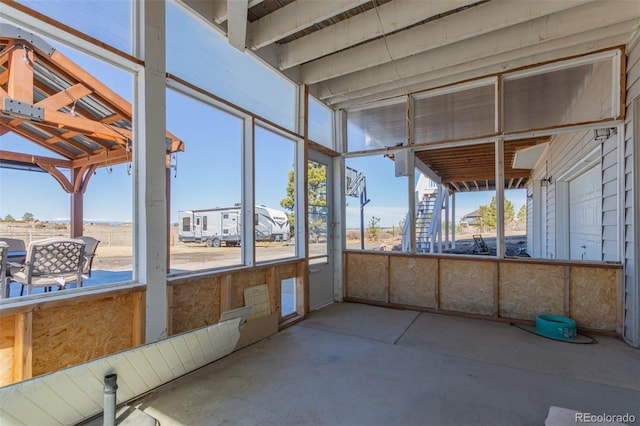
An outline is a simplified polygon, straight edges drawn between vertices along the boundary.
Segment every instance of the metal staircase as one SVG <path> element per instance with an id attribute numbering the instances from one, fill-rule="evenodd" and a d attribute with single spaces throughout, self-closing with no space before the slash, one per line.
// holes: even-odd
<path id="1" fill-rule="evenodd" d="M 419 201 L 416 211 L 416 252 L 421 253 L 425 253 L 430 251 L 431 243 L 433 239 L 431 238 L 432 222 L 436 199 L 436 194 L 425 194 L 422 200 Z"/>
<path id="2" fill-rule="evenodd" d="M 426 177 L 421 176 L 416 189 L 416 205 L 415 214 L 416 218 L 415 227 L 415 237 L 416 245 L 415 249 L 417 253 L 433 253 L 438 237 L 441 237 L 442 229 L 441 221 L 442 219 L 442 210 L 444 206 L 446 190 L 442 185 L 433 184 Z M 403 228 L 402 251 L 409 252 L 409 217 L 407 216 Z"/>

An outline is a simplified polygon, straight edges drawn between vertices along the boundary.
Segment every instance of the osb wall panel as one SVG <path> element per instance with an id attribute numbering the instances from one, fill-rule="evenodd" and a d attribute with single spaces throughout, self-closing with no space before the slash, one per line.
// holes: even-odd
<path id="1" fill-rule="evenodd" d="M 231 295 L 231 307 L 232 309 L 244 306 L 244 290 L 245 288 L 263 284 L 267 284 L 266 275 L 266 269 L 261 269 L 259 270 L 251 270 L 234 273 L 231 279 L 232 284 Z M 271 308 L 273 313 L 274 306 L 272 306 Z"/>
<path id="2" fill-rule="evenodd" d="M 390 302 L 394 303 L 433 308 L 437 308 L 437 303 L 435 289 L 437 282 L 437 276 L 438 260 L 424 257 L 400 257 L 394 256 L 390 258 Z"/>
<path id="3" fill-rule="evenodd" d="M 15 325 L 15 317 L 13 315 L 5 317 L 0 317 L 0 386 L 4 386 L 13 382 L 13 377 Z"/>
<path id="4" fill-rule="evenodd" d="M 594 329 L 615 331 L 617 323 L 617 279 L 617 269 L 589 268 L 571 266 L 570 271 L 569 298 L 570 306 L 570 316 L 575 320 L 578 327 L 586 327 Z"/>
<path id="5" fill-rule="evenodd" d="M 168 288 L 173 291 L 172 310 L 172 319 L 173 333 L 175 334 L 195 329 L 216 323 L 219 319 L 220 315 L 220 291 L 221 277 L 209 277 L 196 278 Z"/>
<path id="6" fill-rule="evenodd" d="M 38 310 L 33 312 L 32 335 L 33 376 L 54 371 L 131 347 L 132 337 L 133 293 L 101 300 L 94 300 L 88 303 L 77 303 Z"/>
<path id="7" fill-rule="evenodd" d="M 462 312 L 487 315 L 492 315 L 494 308 L 494 268 L 495 263 L 484 261 L 440 259 L 439 296 L 441 309 Z"/>
<path id="8" fill-rule="evenodd" d="M 564 315 L 564 266 L 560 265 L 538 264 L 529 265 L 521 263 L 500 262 L 499 273 L 499 305 L 500 315 L 508 318 L 534 320 L 541 314 L 549 314 Z"/>
<path id="9" fill-rule="evenodd" d="M 388 256 L 360 254 L 349 253 L 347 256 L 347 296 L 350 297 L 376 301 L 387 302 L 388 276 Z"/>
<path id="10" fill-rule="evenodd" d="M 297 277 L 297 270 L 298 264 L 294 263 L 279 265 L 275 266 L 275 270 L 276 282 L 279 284 L 283 279 L 293 278 Z"/>

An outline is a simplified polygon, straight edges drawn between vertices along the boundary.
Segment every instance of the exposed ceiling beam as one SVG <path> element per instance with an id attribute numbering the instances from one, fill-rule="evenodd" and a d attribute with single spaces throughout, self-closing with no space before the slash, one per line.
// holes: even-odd
<path id="1" fill-rule="evenodd" d="M 429 167 L 422 161 L 420 159 L 416 157 L 414 160 L 415 164 L 415 167 L 431 180 L 436 183 L 441 184 L 442 180 L 440 176 L 439 176 Z"/>
<path id="2" fill-rule="evenodd" d="M 258 49 L 318 23 L 365 3 L 371 0 L 333 0 L 329 1 L 307 0 L 296 0 L 254 22 L 249 25 L 249 37 L 248 44 L 251 49 Z"/>
<path id="3" fill-rule="evenodd" d="M 241 51 L 244 51 L 246 45 L 247 25 L 248 4 L 248 0 L 227 0 L 228 20 L 227 31 L 229 44 Z"/>
<path id="4" fill-rule="evenodd" d="M 639 24 L 635 19 L 624 23 L 597 30 L 543 43 L 535 43 L 530 46 L 467 62 L 458 58 L 453 47 L 448 49 L 453 54 L 450 59 L 444 58 L 435 70 L 425 66 L 431 71 L 403 79 L 402 84 L 395 82 L 375 84 L 375 70 L 361 74 L 360 81 L 367 78 L 364 74 L 370 74 L 368 80 L 364 83 L 367 87 L 324 98 L 325 102 L 338 108 L 347 108 L 352 105 L 357 105 L 371 102 L 381 99 L 418 92 L 480 77 L 504 72 L 522 67 L 572 56 L 585 54 L 597 50 L 625 44 L 628 40 L 628 29 Z M 320 85 L 321 98 L 333 90 L 333 82 L 325 82 Z M 356 75 L 341 78 L 339 92 L 346 80 L 351 81 Z M 614 34 L 604 38 L 599 37 L 606 32 Z M 449 66 L 444 64 L 450 60 Z"/>
<path id="5" fill-rule="evenodd" d="M 227 9 L 227 0 L 181 0 L 182 3 L 193 11 L 207 20 L 218 24 L 223 21 L 217 19 L 218 14 L 224 13 L 226 21 Z"/>
<path id="6" fill-rule="evenodd" d="M 477 2 L 477 0 L 453 0 L 445 2 L 417 2 L 413 0 L 394 0 L 355 16 L 285 44 L 279 46 L 280 69 L 286 69 L 336 52 L 375 38 L 397 31 L 451 10 L 470 5 Z"/>
<path id="7" fill-rule="evenodd" d="M 585 9 L 598 16 L 603 20 L 603 11 L 592 7 L 580 8 L 571 7 L 586 3 L 582 1 L 531 2 L 526 4 L 530 7 L 523 7 L 522 3 L 508 0 L 495 0 L 464 11 L 459 12 L 428 23 L 375 40 L 365 44 L 324 57 L 301 66 L 301 76 L 304 83 L 311 84 L 403 58 L 455 43 L 535 19 L 546 21 L 546 17 L 560 11 L 565 11 L 556 24 L 562 26 L 578 23 L 580 18 L 567 20 L 569 15 Z M 535 31 L 526 31 L 531 34 L 535 32 L 539 41 L 545 38 L 545 33 L 553 31 L 554 25 L 549 24 L 548 28 L 543 24 Z M 636 4 L 623 9 L 630 10 Z"/>
<path id="8" fill-rule="evenodd" d="M 456 74 L 467 73 L 461 78 L 456 78 L 457 82 L 467 79 L 467 75 L 480 76 L 497 73 L 541 62 L 588 52 L 601 48 L 614 46 L 621 43 L 609 44 L 613 41 L 620 40 L 625 45 L 629 32 L 640 25 L 637 19 L 632 20 L 564 37 L 549 39 L 542 42 L 516 43 L 511 45 L 503 44 L 509 50 L 495 54 L 492 49 L 476 50 L 474 60 L 469 59 L 464 46 L 471 43 L 474 48 L 480 48 L 487 43 L 495 43 L 502 39 L 502 33 L 484 36 L 478 42 L 472 41 L 438 49 L 427 54 L 405 59 L 398 63 L 403 74 L 402 84 L 408 87 L 429 81 L 434 81 Z M 397 89 L 398 81 L 396 67 L 386 64 L 367 71 L 358 72 L 353 74 L 324 82 L 320 85 L 319 96 L 322 100 L 333 98 L 329 103 L 336 103 L 355 96 L 362 96 Z M 469 73 L 475 70 L 482 70 L 474 75 Z M 340 99 L 343 94 L 349 95 Z"/>
<path id="9" fill-rule="evenodd" d="M 195 11 L 204 17 L 218 24 L 222 24 L 228 20 L 229 16 L 227 2 L 229 0 L 184 0 L 182 1 Z M 265 0 L 249 0 L 246 8 L 250 8 L 263 2 Z"/>

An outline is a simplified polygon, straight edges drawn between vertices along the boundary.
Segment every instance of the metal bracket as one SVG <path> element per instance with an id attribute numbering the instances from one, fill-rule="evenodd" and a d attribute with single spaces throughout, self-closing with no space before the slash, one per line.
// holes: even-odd
<path id="1" fill-rule="evenodd" d="M 0 36 L 24 40 L 41 51 L 48 56 L 51 56 L 55 50 L 48 42 L 34 34 L 7 23 L 0 23 Z"/>
<path id="2" fill-rule="evenodd" d="M 38 107 L 28 103 L 9 98 L 3 98 L 2 112 L 5 114 L 33 120 L 42 121 L 44 118 L 44 110 L 42 107 Z"/>

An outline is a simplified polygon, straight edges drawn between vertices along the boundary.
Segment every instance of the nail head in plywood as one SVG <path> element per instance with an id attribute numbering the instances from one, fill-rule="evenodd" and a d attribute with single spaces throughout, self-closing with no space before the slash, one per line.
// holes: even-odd
<path id="1" fill-rule="evenodd" d="M 501 262 L 499 266 L 499 292 L 500 316 L 510 318 L 518 319 L 535 320 L 538 315 L 545 314 L 561 315 L 564 310 L 564 265 L 536 264 L 526 264 L 514 262 Z"/>
<path id="2" fill-rule="evenodd" d="M 493 262 L 468 260 L 446 259 L 440 259 L 440 309 L 486 315 L 493 315 L 494 297 L 493 278 L 494 274 Z"/>
<path id="3" fill-rule="evenodd" d="M 437 267 L 438 259 L 426 257 L 404 257 L 394 256 L 390 258 L 390 302 L 395 303 L 423 307 L 436 308 L 437 304 L 435 287 L 437 286 Z"/>
<path id="4" fill-rule="evenodd" d="M 347 296 L 349 297 L 382 302 L 386 302 L 387 288 L 389 284 L 388 279 L 388 256 L 384 255 L 377 255 L 358 253 L 349 253 L 347 257 Z"/>
<path id="5" fill-rule="evenodd" d="M 617 270 L 610 269 L 570 266 L 570 315 L 576 322 L 576 326 L 600 330 L 606 330 L 615 331 L 617 327 Z"/>

